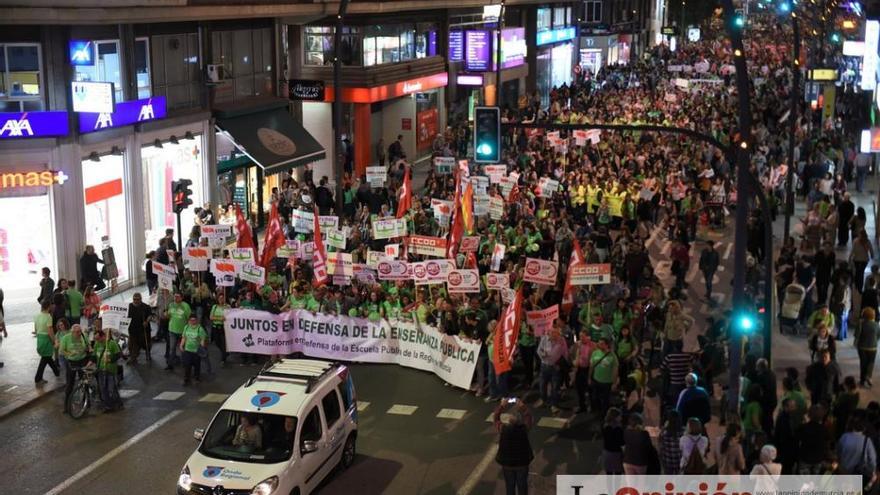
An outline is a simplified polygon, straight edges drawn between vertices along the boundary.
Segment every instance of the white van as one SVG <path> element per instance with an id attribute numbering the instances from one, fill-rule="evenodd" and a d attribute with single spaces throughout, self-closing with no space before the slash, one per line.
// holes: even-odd
<path id="1" fill-rule="evenodd" d="M 266 368 L 239 388 L 224 402 L 207 429 L 196 429 L 194 436 L 201 444 L 190 457 L 180 473 L 177 489 L 178 495 L 309 495 L 336 466 L 344 469 L 351 465 L 355 458 L 357 431 L 357 406 L 354 385 L 348 367 L 342 364 L 310 359 L 287 359 Z"/>

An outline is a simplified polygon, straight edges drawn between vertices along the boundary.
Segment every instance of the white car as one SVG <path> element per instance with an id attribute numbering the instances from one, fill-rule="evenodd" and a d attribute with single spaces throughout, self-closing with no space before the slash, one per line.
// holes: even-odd
<path id="1" fill-rule="evenodd" d="M 266 368 L 235 391 L 223 404 L 212 420 L 207 430 L 197 429 L 194 434 L 200 445 L 190 457 L 180 473 L 177 488 L 178 495 L 309 495 L 335 467 L 348 468 L 355 459 L 357 432 L 357 406 L 354 385 L 348 367 L 342 364 L 310 359 L 287 359 Z"/>

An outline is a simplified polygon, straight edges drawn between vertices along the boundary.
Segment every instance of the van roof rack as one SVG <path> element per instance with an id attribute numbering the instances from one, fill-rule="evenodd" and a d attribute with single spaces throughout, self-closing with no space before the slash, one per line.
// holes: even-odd
<path id="1" fill-rule="evenodd" d="M 306 394 L 310 393 L 315 385 L 321 382 L 324 378 L 337 370 L 342 363 L 337 362 L 313 361 L 320 366 L 311 366 L 304 360 L 283 360 L 280 362 L 272 364 L 268 363 L 255 376 L 251 377 L 246 385 L 248 387 L 253 384 L 256 380 L 263 377 L 290 380 L 301 380 L 306 382 Z"/>

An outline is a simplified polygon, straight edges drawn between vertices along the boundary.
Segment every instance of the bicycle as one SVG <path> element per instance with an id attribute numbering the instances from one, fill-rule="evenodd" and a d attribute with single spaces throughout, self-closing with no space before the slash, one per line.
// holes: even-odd
<path id="1" fill-rule="evenodd" d="M 99 398 L 97 381 L 95 377 L 96 366 L 91 363 L 76 370 L 76 372 L 73 390 L 67 399 L 67 407 L 69 415 L 74 419 L 80 419 L 86 414 L 94 401 Z"/>

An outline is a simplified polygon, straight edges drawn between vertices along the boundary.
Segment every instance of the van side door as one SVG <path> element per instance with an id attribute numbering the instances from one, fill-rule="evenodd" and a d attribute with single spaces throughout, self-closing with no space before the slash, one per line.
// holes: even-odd
<path id="1" fill-rule="evenodd" d="M 297 448 L 300 459 L 299 469 L 306 488 L 304 492 L 311 492 L 323 478 L 320 474 L 327 458 L 326 430 L 320 410 L 320 406 L 316 404 L 309 411 L 302 422 Z"/>

